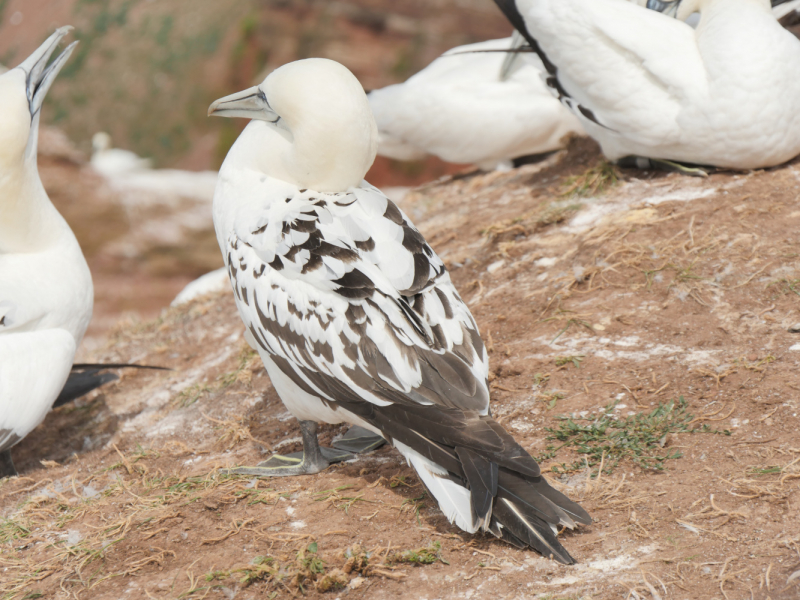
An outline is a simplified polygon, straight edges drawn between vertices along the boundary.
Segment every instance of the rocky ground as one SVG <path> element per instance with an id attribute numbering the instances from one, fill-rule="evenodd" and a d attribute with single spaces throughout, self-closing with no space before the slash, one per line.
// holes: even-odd
<path id="1" fill-rule="evenodd" d="M 542 464 L 552 482 L 587 507 L 596 522 L 561 537 L 579 564 L 567 567 L 482 535 L 466 535 L 449 524 L 399 455 L 390 447 L 305 478 L 265 481 L 223 474 L 224 467 L 258 462 L 271 452 L 297 450 L 299 432 L 246 343 L 230 292 L 217 293 L 162 312 L 155 320 L 123 323 L 85 355 L 91 360 L 140 362 L 170 367 L 173 371 L 129 373 L 90 397 L 56 411 L 14 451 L 21 477 L 0 481 L 0 592 L 3 598 L 157 599 L 330 597 L 335 598 L 726 598 L 796 598 L 800 579 L 800 449 L 797 442 L 800 377 L 800 253 L 798 246 L 800 167 L 797 163 L 765 171 L 713 174 L 706 179 L 614 169 L 603 162 L 592 142 L 579 141 L 544 162 L 504 173 L 467 173 L 413 190 L 401 204 L 447 264 L 460 291 L 472 309 L 491 353 L 492 412 Z M 113 289 L 128 276 L 124 271 L 113 280 L 97 273 L 98 290 Z M 103 189 L 63 175 L 65 189 Z M 114 210 L 98 203 L 97 219 L 116 223 Z M 344 429 L 326 426 L 321 439 L 328 442 Z M 112 244 L 96 229 L 97 249 Z M 98 250 L 93 265 L 108 259 Z"/>

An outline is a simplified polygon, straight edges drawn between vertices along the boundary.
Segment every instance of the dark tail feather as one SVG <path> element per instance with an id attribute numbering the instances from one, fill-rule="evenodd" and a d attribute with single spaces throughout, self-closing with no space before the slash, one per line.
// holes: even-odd
<path id="1" fill-rule="evenodd" d="M 92 369 L 97 370 L 109 369 L 130 368 L 149 370 L 159 370 L 170 371 L 170 368 L 157 366 L 122 363 L 94 364 L 92 363 L 75 363 L 72 367 L 72 371 Z"/>
<path id="2" fill-rule="evenodd" d="M 570 499 L 565 495 L 552 487 L 543 479 L 541 485 L 537 486 L 537 492 L 546 498 L 560 509 L 565 512 L 576 522 L 585 525 L 591 524 L 592 520 L 588 512 L 575 502 Z"/>
<path id="3" fill-rule="evenodd" d="M 170 370 L 166 368 L 154 366 L 118 363 L 100 364 L 77 363 L 72 366 L 72 371 L 63 389 L 53 404 L 54 409 L 83 396 L 105 384 L 119 379 L 118 375 L 108 372 L 101 372 L 109 369 L 130 368 L 160 370 Z"/>
<path id="4" fill-rule="evenodd" d="M 73 371 L 70 375 L 63 389 L 53 404 L 53 408 L 59 407 L 85 395 L 93 390 L 119 378 L 116 374 L 110 373 L 99 373 L 95 370 L 89 370 L 84 372 L 80 371 Z"/>
<path id="5" fill-rule="evenodd" d="M 493 520 L 503 534 L 506 528 L 513 537 L 526 543 L 547 557 L 551 557 L 564 564 L 574 564 L 575 561 L 557 539 L 549 524 L 541 519 L 533 517 L 529 514 L 525 514 L 515 502 L 506 498 L 498 496 L 495 501 L 493 511 Z"/>
<path id="6" fill-rule="evenodd" d="M 553 525 L 561 524 L 572 529 L 575 524 L 571 517 L 557 504 L 548 499 L 541 491 L 550 487 L 542 477 L 530 480 L 521 477 L 503 468 L 500 474 L 498 489 L 498 497 L 507 499 L 513 502 L 520 510 L 533 519 L 539 519 Z"/>
<path id="7" fill-rule="evenodd" d="M 494 498 L 498 491 L 498 465 L 471 451 L 461 447 L 456 447 L 456 453 L 461 463 L 471 496 L 471 501 L 474 523 L 484 523 L 488 525 L 487 516 L 491 515 Z"/>

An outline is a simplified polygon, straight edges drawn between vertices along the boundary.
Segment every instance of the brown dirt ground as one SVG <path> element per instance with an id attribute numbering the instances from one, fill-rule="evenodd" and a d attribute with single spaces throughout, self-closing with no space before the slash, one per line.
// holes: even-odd
<path id="1" fill-rule="evenodd" d="M 273 449 L 296 449 L 298 431 L 242 337 L 242 328 L 229 293 L 205 297 L 145 324 L 121 326 L 92 358 L 163 364 L 173 372 L 129 374 L 90 397 L 56 411 L 13 452 L 22 476 L 0 482 L 0 592 L 3 598 L 206 598 L 319 597 L 326 586 L 345 585 L 329 598 L 795 598 L 800 557 L 798 416 L 800 336 L 789 332 L 800 320 L 800 256 L 798 246 L 800 169 L 796 163 L 765 171 L 714 174 L 706 179 L 622 170 L 616 184 L 592 190 L 599 177 L 609 175 L 592 143 L 583 140 L 544 162 L 504 173 L 466 175 L 416 189 L 401 204 L 448 265 L 491 350 L 493 412 L 534 456 L 547 452 L 546 427 L 559 427 L 561 414 L 597 420 L 611 402 L 616 416 L 649 415 L 659 404 L 684 397 L 692 429 L 707 425 L 712 432 L 671 432 L 643 451 L 649 456 L 680 452 L 657 471 L 603 454 L 604 473 L 593 480 L 572 447 L 559 448 L 541 463 L 553 481 L 589 510 L 596 522 L 563 535 L 563 543 L 579 562 L 569 568 L 482 535 L 466 535 L 449 525 L 399 455 L 389 448 L 305 478 L 263 481 L 221 475 L 220 467 L 258 462 Z M 343 428 L 325 427 L 325 442 Z M 414 556 L 430 557 L 432 564 L 408 562 Z M 404 552 L 429 547 L 431 554 Z M 366 566 L 360 548 L 371 553 Z"/>

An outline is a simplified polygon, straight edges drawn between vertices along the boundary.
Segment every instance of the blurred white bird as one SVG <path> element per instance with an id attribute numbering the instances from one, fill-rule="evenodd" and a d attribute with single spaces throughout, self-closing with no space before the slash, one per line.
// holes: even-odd
<path id="1" fill-rule="evenodd" d="M 107 180 L 110 185 L 120 193 L 124 206 L 131 208 L 150 203 L 175 203 L 185 198 L 208 202 L 212 200 L 216 183 L 217 172 L 203 171 L 199 172 L 174 169 L 152 169 L 152 160 L 143 158 L 130 151 L 112 147 L 111 136 L 105 132 L 97 132 L 93 137 L 93 152 L 90 163 L 93 169 Z"/>
<path id="2" fill-rule="evenodd" d="M 215 292 L 221 291 L 228 288 L 229 284 L 228 270 L 226 266 L 221 268 L 211 271 L 203 275 L 186 285 L 178 295 L 173 300 L 170 305 L 174 307 L 185 304 L 201 296 Z"/>
<path id="3" fill-rule="evenodd" d="M 71 370 L 75 353 L 90 321 L 93 303 L 93 288 L 90 272 L 77 241 L 68 225 L 51 203 L 42 185 L 37 168 L 37 142 L 42 103 L 47 92 L 77 43 L 73 43 L 47 67 L 47 62 L 61 40 L 72 28 L 62 26 L 22 64 L 0 76 L 0 239 L 0 477 L 16 474 L 9 450 L 41 422 L 62 390 Z"/>
<path id="4" fill-rule="evenodd" d="M 544 82 L 544 68 L 538 56 L 529 53 L 517 55 L 510 69 L 504 52 L 512 48 L 512 37 L 461 46 L 448 51 L 405 82 L 369 92 L 368 98 L 379 130 L 378 154 L 398 160 L 417 160 L 430 153 L 448 162 L 475 164 L 484 169 L 509 166 L 514 158 L 553 151 L 563 147 L 563 138 L 570 133 L 584 133 L 577 119 L 555 98 Z"/>
<path id="5" fill-rule="evenodd" d="M 113 147 L 111 136 L 105 132 L 96 132 L 92 139 L 93 152 L 90 161 L 92 168 L 104 177 L 110 178 L 152 168 L 152 161 L 141 157 L 130 151 Z"/>
<path id="6" fill-rule="evenodd" d="M 521 547 L 530 546 L 567 564 L 574 561 L 554 535 L 554 527 L 592 521 L 582 508 L 549 486 L 532 457 L 489 415 L 488 357 L 472 316 L 453 285 L 443 263 L 398 206 L 362 179 L 376 156 L 377 129 L 365 95 L 356 78 L 342 65 L 322 58 L 293 62 L 274 71 L 261 85 L 213 102 L 208 114 L 253 118 L 234 144 L 222 166 L 213 208 L 215 228 L 248 340 L 260 354 L 274 387 L 289 411 L 299 419 L 303 438 L 302 458 L 273 457 L 264 465 L 234 469 L 238 473 L 260 476 L 301 475 L 319 472 L 330 464 L 330 456 L 320 448 L 316 433 L 317 422 L 352 423 L 390 440 L 416 470 L 450 521 L 470 533 L 483 529 Z"/>
<path id="7" fill-rule="evenodd" d="M 696 31 L 685 24 L 620 0 L 494 0 L 508 18 L 539 53 L 550 75 L 549 81 L 564 103 L 576 113 L 587 132 L 599 142 L 605 155 L 612 160 L 630 156 L 742 169 L 766 167 L 783 163 L 800 153 L 800 41 L 778 23 L 771 11 L 769 0 L 678 0 L 673 12 L 680 20 L 697 11 L 702 15 Z"/>

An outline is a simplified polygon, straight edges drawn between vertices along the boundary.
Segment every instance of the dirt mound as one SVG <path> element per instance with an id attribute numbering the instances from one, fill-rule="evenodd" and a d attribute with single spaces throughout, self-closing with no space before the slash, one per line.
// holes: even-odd
<path id="1" fill-rule="evenodd" d="M 180 598 L 317 596 L 334 589 L 330 597 L 763 598 L 795 598 L 800 556 L 800 451 L 797 447 L 800 345 L 800 259 L 798 245 L 800 169 L 794 164 L 766 171 L 714 174 L 705 179 L 613 169 L 602 161 L 593 143 L 583 140 L 544 162 L 504 173 L 465 176 L 414 190 L 401 203 L 449 267 L 457 287 L 473 311 L 491 353 L 492 412 L 542 464 L 552 481 L 591 511 L 596 523 L 563 535 L 565 545 L 580 563 L 568 568 L 482 535 L 465 535 L 447 523 L 413 473 L 390 447 L 306 478 L 263 481 L 223 474 L 225 466 L 257 463 L 272 451 L 299 449 L 299 428 L 279 401 L 256 357 L 246 345 L 230 293 L 220 293 L 166 311 L 154 322 L 121 328 L 92 359 L 138 361 L 172 367 L 170 372 L 128 374 L 94 396 L 55 412 L 13 452 L 23 476 L 0 483 L 2 564 L 0 587 L 6 598 Z M 328 442 L 343 428 L 325 427 L 321 439 Z"/>

